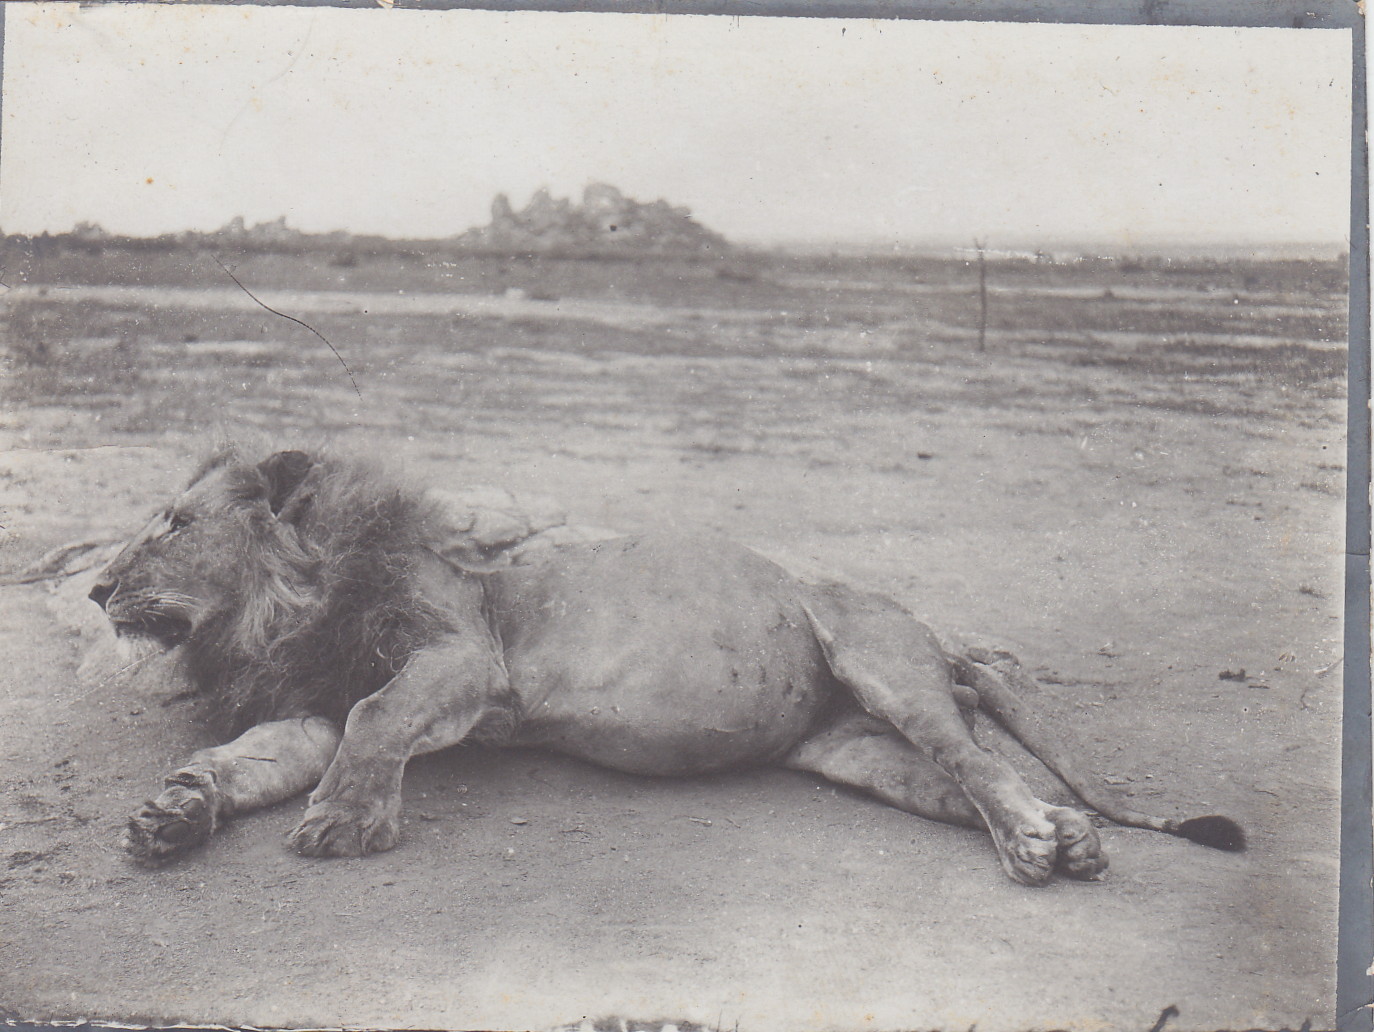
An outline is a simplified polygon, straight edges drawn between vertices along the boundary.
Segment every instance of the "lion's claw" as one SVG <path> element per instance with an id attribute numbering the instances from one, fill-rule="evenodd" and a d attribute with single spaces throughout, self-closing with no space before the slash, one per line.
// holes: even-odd
<path id="1" fill-rule="evenodd" d="M 210 786 L 200 783 L 193 777 L 174 775 L 166 788 L 156 800 L 148 801 L 129 818 L 123 839 L 124 848 L 137 862 L 146 866 L 156 866 L 205 841 L 213 834 L 217 823 L 217 811 Z"/>
<path id="2" fill-rule="evenodd" d="M 398 839 L 397 821 L 382 808 L 374 805 L 328 799 L 310 806 L 300 824 L 289 836 L 290 846 L 303 855 L 349 857 L 392 849 Z"/>

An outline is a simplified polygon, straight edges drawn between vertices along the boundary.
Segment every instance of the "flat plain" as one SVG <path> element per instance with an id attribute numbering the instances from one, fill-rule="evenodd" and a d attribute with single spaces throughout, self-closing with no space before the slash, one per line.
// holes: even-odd
<path id="1" fill-rule="evenodd" d="M 1342 263 L 1223 260 L 990 261 L 986 345 L 979 350 L 976 264 L 961 259 L 747 256 L 621 260 L 384 253 L 221 255 L 253 297 L 228 279 L 208 252 L 106 249 L 5 254 L 0 567 L 14 571 L 64 541 L 130 532 L 181 483 L 216 430 L 261 432 L 289 447 L 323 438 L 388 458 L 435 486 L 490 484 L 555 499 L 572 521 L 625 530 L 695 524 L 728 533 L 803 572 L 823 572 L 888 592 L 942 630 L 998 637 L 1019 653 L 1044 685 L 1035 702 L 1081 740 L 1083 764 L 1149 810 L 1230 814 L 1248 826 L 1250 851 L 1226 855 L 1139 830 L 1103 829 L 1113 866 L 1106 882 L 1026 889 L 1006 881 L 982 835 L 919 820 L 804 775 L 766 769 L 676 782 L 630 778 L 543 753 L 458 748 L 411 764 L 399 848 L 364 860 L 306 861 L 283 847 L 303 800 L 242 819 L 184 861 L 149 873 L 118 852 L 122 820 L 203 737 L 187 701 L 77 674 L 100 621 L 69 583 L 0 588 L 0 1016 L 262 1025 L 535 1028 L 614 1016 L 726 1029 L 1149 1028 L 1167 1005 L 1179 1008 L 1169 1028 L 1330 1027 L 1333 1013 L 1341 677 L 1346 282 Z M 1054 792 L 1032 762 L 987 727 L 979 732 Z"/>

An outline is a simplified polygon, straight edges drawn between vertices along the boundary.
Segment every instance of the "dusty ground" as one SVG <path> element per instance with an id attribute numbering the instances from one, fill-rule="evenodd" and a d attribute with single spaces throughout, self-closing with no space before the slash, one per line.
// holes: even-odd
<path id="1" fill-rule="evenodd" d="M 921 821 L 802 775 L 767 770 L 683 781 L 637 780 L 540 753 L 456 749 L 411 765 L 401 846 L 368 860 L 305 861 L 282 848 L 303 801 L 245 818 L 185 861 L 152 873 L 130 866 L 116 848 L 123 819 L 201 739 L 186 702 L 76 674 L 95 633 L 77 591 L 39 586 L 0 588 L 0 1016 L 303 1025 L 536 1028 L 610 1015 L 692 1021 L 720 1029 L 1149 1028 L 1166 1005 L 1180 1009 L 1170 1028 L 1328 1027 L 1333 1023 L 1343 463 L 1343 303 L 1338 270 L 1302 266 L 1186 269 L 1165 276 L 1115 269 L 997 270 L 989 353 L 976 354 L 961 268 L 706 268 L 533 262 L 322 268 L 287 259 L 244 259 L 239 274 L 275 306 L 309 320 L 349 359 L 362 398 L 319 340 L 257 308 L 191 260 L 82 258 L 25 265 L 6 304 L 7 385 L 0 473 L 5 569 L 88 533 L 129 528 L 185 475 L 211 426 L 260 426 L 288 445 L 320 432 L 393 455 L 433 483 L 492 483 L 557 497 L 575 520 L 627 529 L 687 521 L 721 528 L 802 569 L 823 569 L 888 591 L 943 628 L 992 633 L 1012 644 L 1046 683 L 1038 704 L 1078 730 L 1086 765 L 1153 810 L 1232 814 L 1249 828 L 1251 851 L 1225 855 L 1147 832 L 1107 828 L 1110 880 L 1029 890 L 1006 881 L 982 835 Z M 116 283 L 139 289 L 113 295 L 70 288 Z"/>

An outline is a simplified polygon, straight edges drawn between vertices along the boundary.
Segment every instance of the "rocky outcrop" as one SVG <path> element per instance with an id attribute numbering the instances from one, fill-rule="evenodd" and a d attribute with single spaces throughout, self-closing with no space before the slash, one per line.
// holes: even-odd
<path id="1" fill-rule="evenodd" d="M 456 242 L 465 247 L 515 252 L 564 253 L 646 252 L 651 253 L 724 253 L 730 249 L 724 238 L 695 222 L 687 208 L 669 205 L 664 199 L 645 204 L 625 196 L 616 187 L 605 184 L 592 184 L 584 190 L 580 206 L 565 198 L 554 198 L 547 189 L 537 190 L 523 210 L 516 212 L 505 194 L 497 194 L 491 205 L 491 223 L 461 235 Z"/>

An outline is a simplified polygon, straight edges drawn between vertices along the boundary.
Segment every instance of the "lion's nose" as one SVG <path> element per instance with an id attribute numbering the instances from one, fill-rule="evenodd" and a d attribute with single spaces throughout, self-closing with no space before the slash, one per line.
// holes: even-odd
<path id="1" fill-rule="evenodd" d="M 104 609 L 109 599 L 114 593 L 118 586 L 116 581 L 101 580 L 97 582 L 90 591 L 88 597 Z"/>

